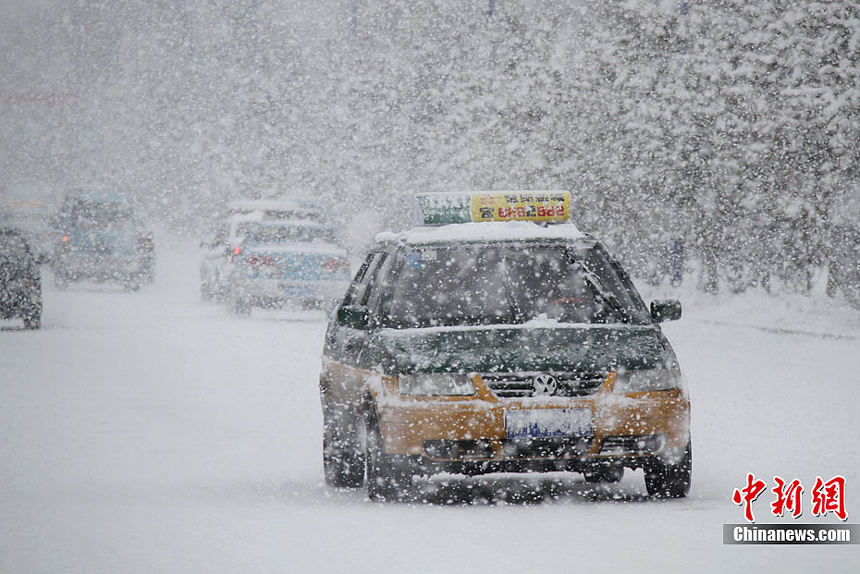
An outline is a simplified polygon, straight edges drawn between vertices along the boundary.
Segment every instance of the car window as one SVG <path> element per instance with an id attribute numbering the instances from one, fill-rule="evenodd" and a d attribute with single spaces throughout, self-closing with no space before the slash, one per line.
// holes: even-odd
<path id="1" fill-rule="evenodd" d="M 77 202 L 71 211 L 71 222 L 74 227 L 85 228 L 128 227 L 133 226 L 133 214 L 130 209 L 118 203 L 100 202 Z"/>
<path id="2" fill-rule="evenodd" d="M 383 306 L 382 321 L 384 326 L 398 328 L 456 325 L 515 324 L 538 319 L 553 320 L 562 323 L 593 323 L 642 322 L 641 314 L 630 314 L 627 309 L 636 305 L 609 263 L 595 265 L 601 254 L 578 254 L 563 246 L 457 246 L 408 250 L 394 268 L 389 295 Z"/>
<path id="3" fill-rule="evenodd" d="M 225 224 L 220 224 L 215 230 L 209 242 L 209 246 L 214 246 L 221 245 L 225 243 L 227 238 L 228 226 Z"/>
<path id="4" fill-rule="evenodd" d="M 627 274 L 619 264 L 615 262 L 603 246 L 598 244 L 582 254 L 584 263 L 600 278 L 610 292 L 616 295 L 617 303 L 633 322 L 642 323 L 648 323 L 652 321 L 647 307 Z"/>
<path id="5" fill-rule="evenodd" d="M 390 269 L 394 260 L 388 253 L 383 253 L 377 266 L 371 272 L 367 288 L 363 294 L 361 304 L 366 306 L 372 310 L 376 310 L 385 292 L 387 291 L 389 282 L 386 277 L 390 275 Z"/>
<path id="6" fill-rule="evenodd" d="M 384 258 L 384 253 L 380 252 L 375 252 L 368 255 L 356 274 L 348 289 L 343 301 L 343 306 L 356 305 L 361 301 L 366 301 L 365 294 L 371 278 L 375 275 L 375 271 L 379 268 L 380 264 Z"/>
<path id="7" fill-rule="evenodd" d="M 230 240 L 234 242 L 240 243 L 250 235 L 254 229 L 260 223 L 254 222 L 243 222 L 237 224 Z"/>
<path id="8" fill-rule="evenodd" d="M 323 228 L 296 226 L 259 226 L 250 239 L 252 245 L 256 245 L 286 243 L 334 243 L 334 238 L 332 231 L 327 228 Z"/>

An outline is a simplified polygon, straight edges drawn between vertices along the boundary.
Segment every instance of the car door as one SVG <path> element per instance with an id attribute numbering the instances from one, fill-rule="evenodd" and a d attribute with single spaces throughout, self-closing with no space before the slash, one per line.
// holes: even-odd
<path id="1" fill-rule="evenodd" d="M 366 372 L 359 367 L 359 359 L 370 332 L 368 328 L 358 328 L 343 321 L 344 309 L 365 309 L 373 287 L 388 257 L 388 253 L 381 251 L 370 252 L 349 287 L 342 302 L 330 323 L 326 334 L 323 358 L 323 370 L 321 381 L 324 392 L 330 392 L 336 402 L 357 400 L 362 391 Z"/>

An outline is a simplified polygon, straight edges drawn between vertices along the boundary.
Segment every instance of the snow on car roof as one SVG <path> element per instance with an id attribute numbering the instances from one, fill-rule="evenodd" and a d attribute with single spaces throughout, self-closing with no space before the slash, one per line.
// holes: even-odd
<path id="1" fill-rule="evenodd" d="M 318 222 L 307 220 L 271 220 L 259 221 L 259 227 L 297 227 L 315 229 L 325 229 L 327 230 L 332 229 L 331 226 Z"/>
<path id="2" fill-rule="evenodd" d="M 456 243 L 496 241 L 521 241 L 547 239 L 579 240 L 588 237 L 573 224 L 540 225 L 532 222 L 511 221 L 507 222 L 490 222 L 453 224 L 439 227 L 417 227 L 401 233 L 383 232 L 376 235 L 376 243 L 397 242 L 411 244 Z"/>
<path id="3" fill-rule="evenodd" d="M 261 222 L 263 218 L 262 212 L 253 212 L 251 213 L 244 213 L 231 215 L 227 217 L 228 223 L 234 224 L 238 223 L 247 222 Z"/>
<path id="4" fill-rule="evenodd" d="M 299 207 L 306 208 L 323 208 L 321 201 L 310 199 L 300 199 L 272 199 L 250 200 L 238 200 L 230 202 L 229 207 L 235 210 L 268 210 L 287 209 Z"/>

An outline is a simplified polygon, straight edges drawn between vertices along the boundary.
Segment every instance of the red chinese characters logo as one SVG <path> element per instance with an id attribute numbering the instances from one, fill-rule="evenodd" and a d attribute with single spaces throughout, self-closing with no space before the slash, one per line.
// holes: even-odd
<path id="1" fill-rule="evenodd" d="M 804 489 L 799 480 L 795 479 L 790 483 L 786 485 L 786 482 L 781 478 L 775 475 L 774 479 L 776 486 L 771 490 L 777 497 L 771 505 L 773 515 L 782 517 L 787 509 L 793 518 L 798 518 L 802 513 L 802 508 L 801 495 Z"/>
<path id="2" fill-rule="evenodd" d="M 814 516 L 823 516 L 831 511 L 843 521 L 847 519 L 847 513 L 845 507 L 845 493 L 846 479 L 841 476 L 837 476 L 825 482 L 820 477 L 816 477 L 815 485 L 811 492 L 812 504 L 812 511 Z M 799 479 L 795 479 L 789 482 L 778 476 L 774 476 L 774 486 L 770 491 L 776 496 L 770 506 L 773 516 L 782 517 L 789 513 L 795 519 L 802 515 L 802 496 L 804 489 Z M 744 506 L 744 515 L 747 521 L 752 522 L 756 521 L 752 509 L 753 502 L 766 490 L 766 483 L 749 473 L 746 478 L 746 486 L 740 489 L 735 489 L 731 500 L 736 504 Z"/>
<path id="3" fill-rule="evenodd" d="M 844 477 L 840 476 L 836 476 L 825 483 L 820 477 L 816 477 L 815 485 L 812 491 L 813 515 L 818 516 L 822 516 L 831 511 L 839 518 L 844 521 L 847 520 L 847 514 L 845 508 L 845 487 L 846 481 Z"/>
<path id="4" fill-rule="evenodd" d="M 742 490 L 735 489 L 732 500 L 736 504 L 745 506 L 745 517 L 747 521 L 754 522 L 754 516 L 752 510 L 752 504 L 766 488 L 765 482 L 761 480 L 757 480 L 751 472 L 747 476 L 747 484 Z"/>

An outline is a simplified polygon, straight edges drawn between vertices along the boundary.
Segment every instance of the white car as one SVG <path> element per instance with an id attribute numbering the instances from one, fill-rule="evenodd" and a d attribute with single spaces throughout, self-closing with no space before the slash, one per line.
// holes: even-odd
<path id="1" fill-rule="evenodd" d="M 228 283 L 235 257 L 240 252 L 242 244 L 246 238 L 263 217 L 262 212 L 252 212 L 247 214 L 232 215 L 219 224 L 211 238 L 201 242 L 202 255 L 200 269 L 200 283 L 201 295 L 204 300 L 222 300 L 227 294 Z"/>
<path id="2" fill-rule="evenodd" d="M 259 223 L 236 255 L 230 280 L 228 303 L 232 312 L 246 316 L 253 307 L 320 308 L 329 311 L 342 296 L 351 279 L 350 266 L 346 251 L 337 241 L 334 230 L 326 225 L 309 221 L 267 221 Z"/>
<path id="3" fill-rule="evenodd" d="M 279 199 L 237 200 L 228 205 L 228 216 L 216 230 L 212 238 L 201 243 L 201 247 L 204 251 L 200 267 L 201 295 L 204 300 L 226 300 L 230 294 L 229 278 L 233 272 L 234 263 L 240 254 L 245 239 L 260 222 L 299 222 L 327 226 L 329 221 L 324 205 L 318 200 L 303 198 Z"/>

